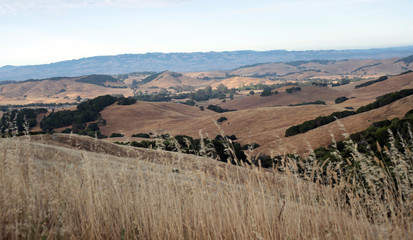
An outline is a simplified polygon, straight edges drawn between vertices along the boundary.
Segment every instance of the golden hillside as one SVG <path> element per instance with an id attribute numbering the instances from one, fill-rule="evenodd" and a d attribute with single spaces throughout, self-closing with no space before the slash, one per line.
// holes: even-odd
<path id="1" fill-rule="evenodd" d="M 320 238 L 349 239 L 357 238 L 366 239 L 411 238 L 411 217 L 406 209 L 411 205 L 411 198 L 400 203 L 392 197 L 383 199 L 377 194 L 368 195 L 363 186 L 356 186 L 333 170 L 328 177 L 340 179 L 340 184 L 334 187 L 302 180 L 292 172 L 281 173 L 276 170 L 253 167 L 239 167 L 205 158 L 180 154 L 121 146 L 90 138 L 68 135 L 55 134 L 41 136 L 0 139 L 0 208 L 1 236 L 5 239 L 29 238 L 34 239 L 115 239 L 119 238 L 130 239 L 278 239 L 286 237 L 294 239 Z M 393 185 L 387 183 L 380 189 L 391 195 Z M 286 167 L 295 167 L 289 158 L 285 158 Z M 362 190 L 359 194 L 353 195 L 358 189 Z"/>
<path id="2" fill-rule="evenodd" d="M 56 103 L 75 102 L 77 95 L 84 99 L 87 98 L 92 98 L 103 95 L 110 94 L 122 94 L 126 96 L 132 95 L 131 89 L 127 88 L 119 88 L 107 87 L 107 85 L 126 87 L 126 85 L 120 82 L 114 83 L 106 83 L 105 86 L 75 81 L 81 79 L 80 78 L 65 78 L 57 80 L 50 80 L 28 81 L 3 85 L 0 85 L 0 101 L 3 105 L 8 104 L 18 104 L 41 103 Z"/>

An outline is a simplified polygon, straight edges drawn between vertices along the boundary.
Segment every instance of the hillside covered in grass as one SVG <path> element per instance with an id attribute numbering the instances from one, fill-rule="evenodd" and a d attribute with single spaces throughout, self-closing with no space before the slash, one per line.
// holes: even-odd
<path id="1" fill-rule="evenodd" d="M 284 157 L 278 168 L 284 170 L 283 175 L 276 170 L 266 170 L 254 167 L 238 167 L 199 157 L 119 146 L 86 137 L 66 135 L 45 135 L 20 138 L 0 139 L 0 193 L 1 225 L 0 234 L 5 238 L 67 238 L 85 239 L 96 238 L 115 239 L 119 238 L 130 239 L 251 239 L 255 238 L 272 239 L 290 238 L 295 239 L 319 238 L 348 239 L 386 239 L 390 238 L 407 239 L 413 237 L 411 216 L 408 210 L 412 208 L 411 187 L 404 179 L 396 184 L 384 169 L 374 168 L 374 172 L 370 171 L 370 167 L 361 165 L 361 172 L 355 172 L 344 178 L 338 169 L 329 167 L 325 180 L 319 180 L 318 175 L 322 162 L 313 164 L 300 173 L 296 171 L 299 163 L 288 157 Z M 364 160 L 365 155 L 358 155 L 348 161 L 355 163 L 374 160 Z M 364 185 L 359 180 L 370 179 L 380 175 L 381 181 L 369 181 Z M 406 162 L 409 170 L 412 163 Z"/>

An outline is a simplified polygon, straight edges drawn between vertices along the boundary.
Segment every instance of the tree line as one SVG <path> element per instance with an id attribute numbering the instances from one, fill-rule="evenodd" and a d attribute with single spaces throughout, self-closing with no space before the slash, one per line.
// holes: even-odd
<path id="1" fill-rule="evenodd" d="M 302 133 L 304 133 L 308 131 L 335 121 L 335 120 L 368 111 L 384 106 L 402 98 L 406 97 L 413 94 L 413 89 L 406 89 L 396 92 L 394 92 L 378 97 L 376 101 L 367 105 L 361 107 L 355 111 L 349 111 L 335 112 L 327 116 L 320 116 L 315 119 L 306 121 L 300 124 L 291 127 L 286 130 L 285 135 L 287 137 Z"/>

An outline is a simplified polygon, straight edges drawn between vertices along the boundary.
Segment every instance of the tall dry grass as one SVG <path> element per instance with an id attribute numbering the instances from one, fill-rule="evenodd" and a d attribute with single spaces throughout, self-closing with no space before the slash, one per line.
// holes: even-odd
<path id="1" fill-rule="evenodd" d="M 32 141 L 28 138 L 0 139 L 0 238 L 5 239 L 280 239 L 413 239 L 412 209 L 403 208 L 413 202 L 413 198 L 395 199 L 378 194 L 372 195 L 354 180 L 338 179 L 334 186 L 303 181 L 294 172 L 294 163 L 288 157 L 283 160 L 285 173 L 253 167 L 245 168 L 228 165 L 218 177 L 205 171 L 191 170 L 191 161 L 184 162 L 175 154 L 183 167 L 179 168 L 170 164 L 172 155 L 165 154 L 166 164 L 154 164 L 138 157 L 125 158 L 48 145 Z M 330 175 L 332 179 L 339 178 L 338 169 L 331 168 Z M 313 177 L 317 162 L 308 173 L 308 177 Z M 391 185 L 382 187 L 383 193 L 393 190 L 385 188 Z"/>

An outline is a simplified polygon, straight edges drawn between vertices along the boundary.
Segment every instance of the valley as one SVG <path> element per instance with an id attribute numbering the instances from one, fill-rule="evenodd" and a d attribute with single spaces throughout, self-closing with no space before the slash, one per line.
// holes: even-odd
<path id="1" fill-rule="evenodd" d="M 174 238 L 232 237 L 253 238 L 250 225 L 235 226 L 216 222 L 228 216 L 239 221 L 261 221 L 284 227 L 276 230 L 264 225 L 257 228 L 261 236 L 272 240 L 287 235 L 293 238 L 303 238 L 295 229 L 297 218 L 311 226 L 312 222 L 332 224 L 338 229 L 335 238 L 348 238 L 345 229 L 357 225 L 361 230 L 351 235 L 373 239 L 404 235 L 404 229 L 395 229 L 401 224 L 412 224 L 406 210 L 411 208 L 411 200 L 397 202 L 397 198 L 408 199 L 411 168 L 411 125 L 413 121 L 413 73 L 409 64 L 398 59 L 385 60 L 303 61 L 292 63 L 259 64 L 228 71 L 196 72 L 146 72 L 117 75 L 88 75 L 4 83 L 0 85 L 1 122 L 0 157 L 1 194 L 12 197 L 0 203 L 23 211 L 22 216 L 29 220 L 33 211 L 20 203 L 43 199 L 36 203 L 36 211 L 47 212 L 52 218 L 43 230 L 29 229 L 15 225 L 10 219 L 19 218 L 12 212 L 3 213 L 2 223 L 9 228 L 17 228 L 33 237 L 46 236 L 70 238 L 82 234 L 89 237 L 115 238 L 120 235 L 125 237 Z M 106 224 L 107 213 L 98 213 L 103 207 L 112 216 L 122 219 L 125 230 L 120 231 L 113 220 Z M 179 228 L 183 225 L 202 232 L 202 237 L 193 231 L 163 228 L 162 223 Z M 403 192 L 394 192 L 393 177 L 403 179 Z M 379 176 L 384 179 L 366 186 L 355 184 L 356 178 L 366 182 Z M 370 213 L 373 208 L 383 212 L 392 205 L 391 217 Z M 391 232 L 373 223 L 391 219 L 386 225 Z M 96 225 L 89 230 L 79 227 L 92 221 Z M 54 203 L 37 195 L 55 195 Z M 326 236 L 309 227 L 306 231 L 313 235 Z M 161 217 L 147 221 L 145 217 L 155 213 Z M 11 232 L 0 228 L 2 236 L 14 236 Z M 379 191 L 385 191 L 390 197 L 382 200 Z M 349 208 L 367 211 L 352 215 Z M 208 227 L 196 225 L 194 219 L 204 222 Z M 226 229 L 245 232 L 228 234 Z M 63 230 L 60 224 L 70 228 L 70 233 Z M 36 179 L 31 186 L 25 178 Z M 18 186 L 19 191 L 11 190 L 11 185 Z M 328 218 L 320 209 L 328 211 Z M 365 220 L 366 215 L 375 221 Z M 74 224 L 72 214 L 76 215 Z"/>
<path id="2" fill-rule="evenodd" d="M 40 239 L 47 240 L 353 240 L 413 240 L 413 61 L 412 0 L 337 0 L 217 1 L 195 0 L 18 0 L 0 1 L 0 240 Z"/>

